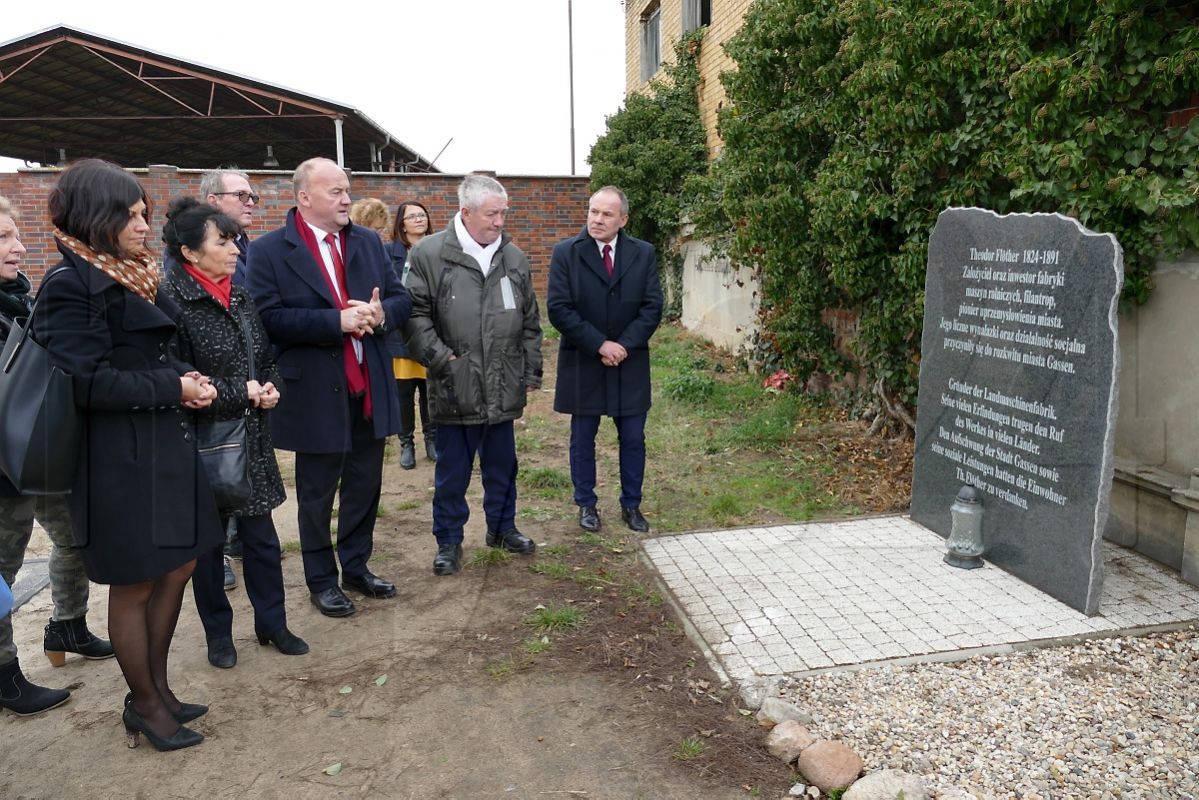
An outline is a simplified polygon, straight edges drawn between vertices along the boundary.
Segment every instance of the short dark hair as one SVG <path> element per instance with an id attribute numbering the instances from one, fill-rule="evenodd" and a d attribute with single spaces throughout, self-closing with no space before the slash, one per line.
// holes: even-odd
<path id="1" fill-rule="evenodd" d="M 166 243 L 168 254 L 181 266 L 186 260 L 181 252 L 184 246 L 196 251 L 200 250 L 207 235 L 207 226 L 210 221 L 225 240 L 235 238 L 240 232 L 240 226 L 232 219 L 214 207 L 193 197 L 177 197 L 171 204 L 167 213 L 167 221 L 164 226 L 162 239 Z"/>
<path id="2" fill-rule="evenodd" d="M 432 220 L 427 208 L 421 203 L 417 201 L 402 201 L 398 207 L 393 227 L 393 241 L 397 240 L 401 242 L 405 248 L 411 248 L 412 245 L 406 232 L 403 223 L 406 210 L 410 207 L 419 207 L 426 215 L 426 226 L 425 235 L 432 233 L 433 229 Z"/>
<path id="3" fill-rule="evenodd" d="M 58 229 L 82 242 L 97 252 L 116 257 L 125 257 L 119 245 L 119 235 L 129 223 L 130 215 L 129 209 L 140 200 L 146 203 L 146 221 L 150 219 L 150 202 L 144 188 L 137 179 L 116 164 L 98 159 L 83 159 L 73 163 L 63 171 L 48 197 L 48 208 L 52 223 Z"/>

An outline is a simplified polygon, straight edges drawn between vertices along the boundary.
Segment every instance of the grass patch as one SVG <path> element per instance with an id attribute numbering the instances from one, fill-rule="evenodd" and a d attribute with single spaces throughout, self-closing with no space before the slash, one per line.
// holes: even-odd
<path id="1" fill-rule="evenodd" d="M 639 584 L 631 583 L 625 586 L 625 598 L 631 603 L 645 603 L 651 606 L 660 606 L 663 602 L 663 598 L 660 592 L 654 590 L 650 590 Z"/>
<path id="2" fill-rule="evenodd" d="M 583 623 L 584 615 L 579 609 L 572 606 L 558 606 L 552 605 L 547 607 L 543 606 L 536 609 L 523 619 L 524 623 L 543 633 L 577 628 Z"/>
<path id="3" fill-rule="evenodd" d="M 530 565 L 529 569 L 534 573 L 557 579 L 568 579 L 572 577 L 573 570 L 569 565 L 554 561 L 539 560 Z"/>
<path id="4" fill-rule="evenodd" d="M 509 656 L 505 656 L 494 660 L 490 662 L 486 665 L 486 671 L 489 676 L 496 680 L 500 680 L 508 678 L 516 672 L 520 665 L 516 660 Z"/>
<path id="5" fill-rule="evenodd" d="M 467 563 L 467 567 L 496 566 L 507 564 L 513 560 L 512 554 L 500 548 L 487 547 L 473 550 L 471 557 Z"/>
<path id="6" fill-rule="evenodd" d="M 544 653 L 552 649 L 553 645 L 552 640 L 547 636 L 541 636 L 543 637 L 530 639 L 524 642 L 524 649 L 527 654 L 533 656 Z"/>
<path id="7" fill-rule="evenodd" d="M 678 403 L 691 404 L 703 403 L 709 399 L 716 393 L 717 387 L 716 382 L 711 378 L 701 373 L 691 372 L 670 377 L 663 381 L 662 393 L 666 397 Z"/>
<path id="8" fill-rule="evenodd" d="M 553 544 L 538 548 L 538 552 L 543 556 L 554 558 L 568 556 L 571 552 L 571 547 L 567 544 Z"/>
<path id="9" fill-rule="evenodd" d="M 520 473 L 518 479 L 521 486 L 521 491 L 526 491 L 541 499 L 560 499 L 569 497 L 574 488 L 569 474 L 562 470 L 550 467 L 536 467 Z"/>
<path id="10" fill-rule="evenodd" d="M 708 749 L 708 744 L 701 738 L 697 736 L 690 736 L 681 740 L 674 754 L 675 758 L 682 761 L 691 760 L 701 757 Z"/>
<path id="11" fill-rule="evenodd" d="M 400 511 L 415 510 L 425 504 L 420 501 L 412 500 L 405 500 L 396 504 L 396 509 Z"/>
<path id="12" fill-rule="evenodd" d="M 286 553 L 298 553 L 302 552 L 301 543 L 297 540 L 293 540 L 289 541 L 281 542 L 281 550 Z"/>

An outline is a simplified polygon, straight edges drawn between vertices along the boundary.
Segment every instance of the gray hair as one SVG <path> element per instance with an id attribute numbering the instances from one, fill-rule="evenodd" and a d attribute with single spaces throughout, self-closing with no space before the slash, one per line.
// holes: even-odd
<path id="1" fill-rule="evenodd" d="M 7 216 L 15 219 L 16 214 L 10 201 L 5 196 L 0 196 L 0 216 Z"/>
<path id="2" fill-rule="evenodd" d="M 459 205 L 461 209 L 472 210 L 477 210 L 487 196 L 495 196 L 507 200 L 508 196 L 502 184 L 489 176 L 478 174 L 469 174 L 463 179 L 458 188 Z"/>
<path id="3" fill-rule="evenodd" d="M 597 190 L 591 197 L 592 201 L 599 193 L 610 192 L 616 194 L 620 200 L 622 216 L 628 216 L 629 212 L 629 204 L 626 194 L 619 188 L 613 185 L 606 185 Z"/>
<path id="4" fill-rule="evenodd" d="M 224 182 L 225 176 L 230 175 L 241 177 L 249 182 L 249 175 L 240 169 L 232 168 L 222 168 L 208 171 L 203 174 L 199 187 L 199 194 L 202 199 L 211 194 L 216 195 L 226 190 Z"/>

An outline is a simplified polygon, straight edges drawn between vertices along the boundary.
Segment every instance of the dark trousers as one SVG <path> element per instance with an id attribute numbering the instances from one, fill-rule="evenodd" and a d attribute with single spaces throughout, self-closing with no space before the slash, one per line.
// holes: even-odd
<path id="1" fill-rule="evenodd" d="M 645 463 L 645 433 L 646 413 L 612 418 L 617 430 L 619 443 L 619 465 L 621 486 L 620 505 L 626 508 L 638 508 L 641 502 Z M 595 491 L 596 480 L 595 439 L 601 419 L 598 415 L 576 415 L 571 416 L 569 456 L 575 503 L 580 506 L 594 506 L 597 502 Z"/>
<path id="2" fill-rule="evenodd" d="M 295 470 L 299 531 L 306 581 L 310 592 L 320 592 L 337 585 L 339 560 L 343 576 L 359 576 L 365 573 L 373 548 L 373 532 L 380 498 L 385 441 L 375 438 L 373 423 L 363 416 L 361 399 L 351 400 L 351 448 L 349 452 L 327 454 L 297 453 Z M 335 493 L 339 500 L 336 536 L 336 561 L 331 536 L 332 511 Z"/>
<path id="3" fill-rule="evenodd" d="M 435 484 L 432 508 L 433 532 L 439 544 L 462 543 L 464 536 L 464 528 L 469 518 L 469 508 L 465 497 L 477 452 L 484 494 L 483 504 L 488 530 L 502 531 L 515 527 L 517 462 L 513 425 L 510 421 L 492 425 L 440 425 L 437 434 L 438 458 L 435 469 Z"/>
<path id="4" fill-rule="evenodd" d="M 400 434 L 401 438 L 412 436 L 415 430 L 416 405 L 416 396 L 419 391 L 419 410 L 422 433 L 426 439 L 435 439 L 436 425 L 431 422 L 429 413 L 426 380 L 419 378 L 396 380 L 399 396 L 401 429 Z"/>
<path id="5" fill-rule="evenodd" d="M 237 518 L 238 529 L 243 545 L 243 582 L 254 611 L 254 628 L 273 633 L 286 626 L 283 577 L 281 566 L 281 548 L 271 515 L 267 514 Z M 198 557 L 192 579 L 194 599 L 208 640 L 221 637 L 231 637 L 233 613 L 223 587 L 223 546 L 218 546 Z"/>

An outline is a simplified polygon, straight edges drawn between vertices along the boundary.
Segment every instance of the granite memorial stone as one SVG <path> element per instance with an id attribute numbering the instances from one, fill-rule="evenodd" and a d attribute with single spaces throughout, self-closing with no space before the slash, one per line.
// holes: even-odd
<path id="1" fill-rule="evenodd" d="M 1088 615 L 1097 610 L 1102 583 L 1101 543 L 1112 477 L 1117 368 L 1117 305 L 1123 277 L 1122 250 L 1113 235 L 1090 232 L 1075 220 L 1058 214 L 999 214 L 978 208 L 950 208 L 940 215 L 929 242 L 911 517 L 944 537 L 951 533 L 951 506 L 961 486 L 970 485 L 982 492 L 985 559 Z"/>

